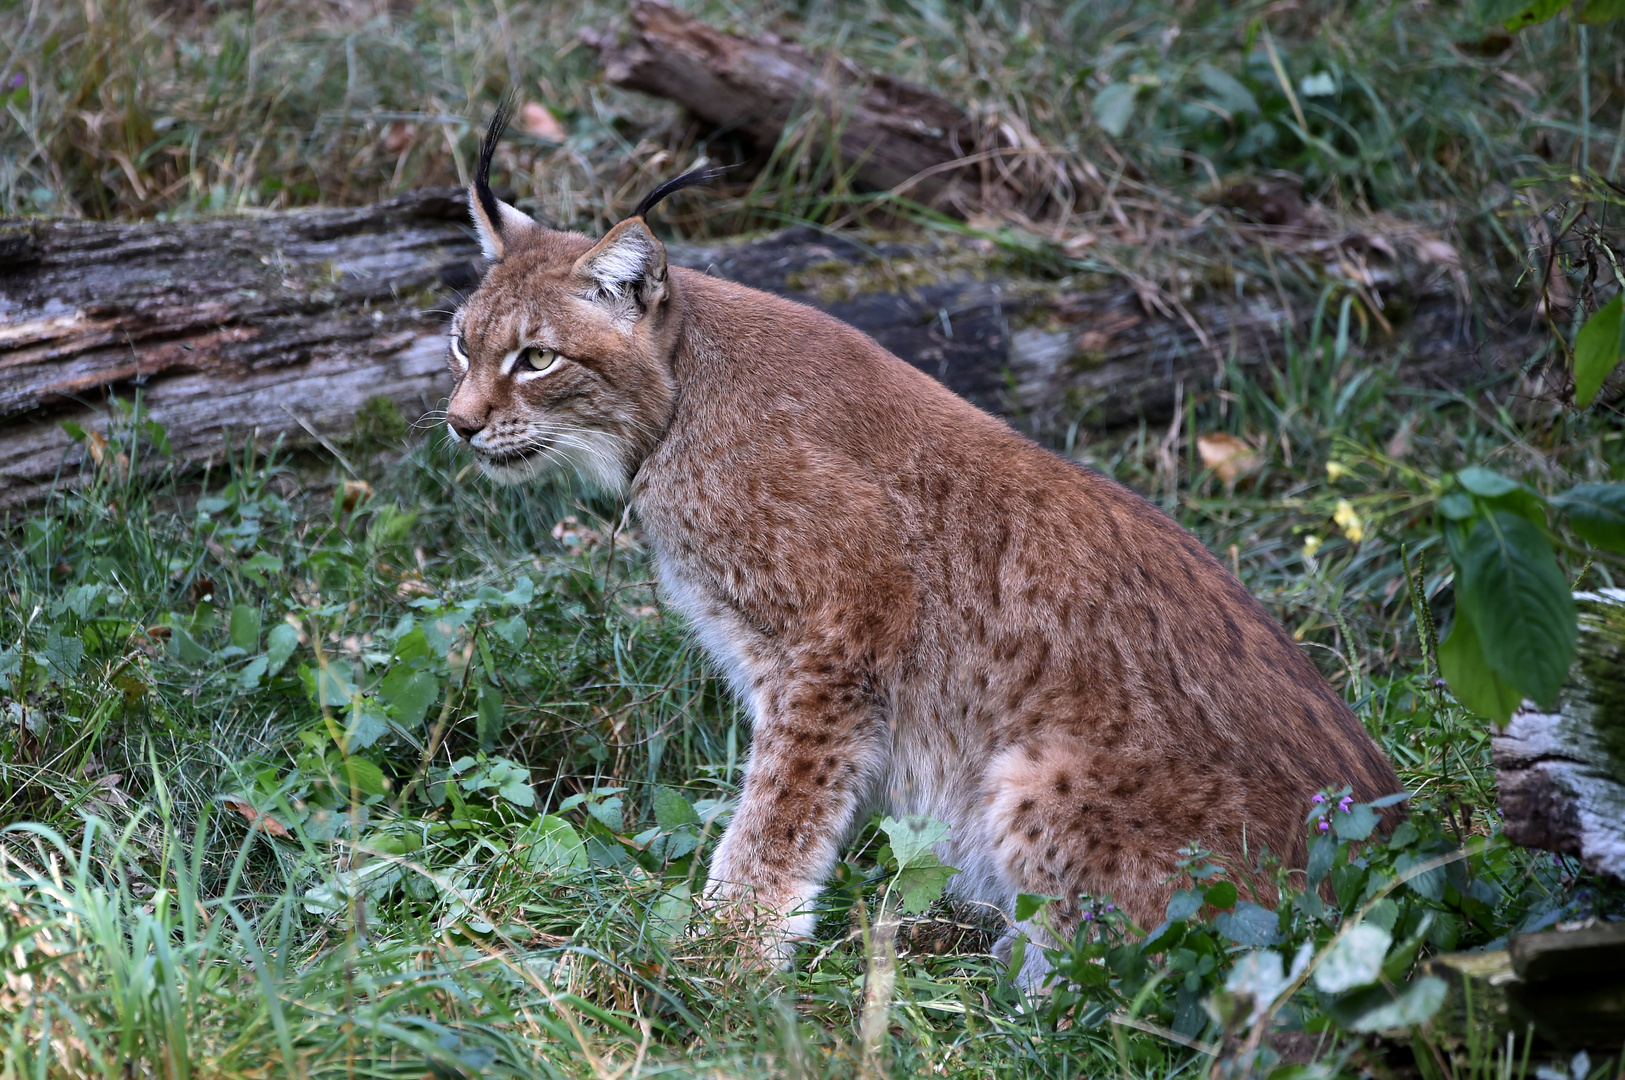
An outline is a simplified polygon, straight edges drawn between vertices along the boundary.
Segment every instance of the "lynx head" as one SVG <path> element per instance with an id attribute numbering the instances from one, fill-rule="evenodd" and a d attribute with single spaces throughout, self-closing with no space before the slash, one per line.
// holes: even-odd
<path id="1" fill-rule="evenodd" d="M 665 248 L 645 224 L 648 209 L 671 192 L 714 179 L 720 170 L 692 171 L 661 186 L 601 239 L 547 229 L 495 196 L 488 181 L 492 154 L 513 110 L 511 98 L 499 109 L 486 134 L 469 197 L 474 226 L 489 266 L 479 286 L 455 314 L 450 325 L 449 364 L 456 381 L 446 420 L 453 440 L 468 445 L 485 474 L 500 483 L 516 483 L 558 467 L 573 467 L 590 485 L 621 492 L 668 425 L 674 392 L 669 362 L 681 321 L 681 302 L 668 275 Z"/>

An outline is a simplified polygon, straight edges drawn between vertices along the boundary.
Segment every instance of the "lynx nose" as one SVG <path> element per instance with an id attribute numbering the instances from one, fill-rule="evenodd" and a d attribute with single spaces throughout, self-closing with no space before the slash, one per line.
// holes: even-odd
<path id="1" fill-rule="evenodd" d="M 448 418 L 448 424 L 459 437 L 466 441 L 470 441 L 485 428 L 485 421 L 472 421 L 465 417 L 451 414 Z"/>

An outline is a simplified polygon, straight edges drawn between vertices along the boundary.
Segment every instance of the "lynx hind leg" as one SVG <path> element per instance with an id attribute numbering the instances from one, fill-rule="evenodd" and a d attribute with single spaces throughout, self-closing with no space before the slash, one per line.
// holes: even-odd
<path id="1" fill-rule="evenodd" d="M 1168 883 L 1178 851 L 1201 831 L 1199 822 L 1187 821 L 1169 764 L 1132 751 L 1095 749 L 1075 741 L 1047 740 L 1018 745 L 1000 753 L 991 763 L 986 778 L 986 833 L 1008 892 L 1044 894 L 1061 898 L 1042 913 L 1056 939 L 1071 941 L 1081 917 L 1080 896 L 1107 897 L 1143 928 L 1160 922 L 1173 886 Z"/>

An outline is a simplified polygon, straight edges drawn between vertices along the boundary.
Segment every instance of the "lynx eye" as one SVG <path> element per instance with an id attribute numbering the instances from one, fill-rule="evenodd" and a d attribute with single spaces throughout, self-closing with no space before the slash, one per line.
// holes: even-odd
<path id="1" fill-rule="evenodd" d="M 460 334 L 450 338 L 450 350 L 455 360 L 465 369 L 470 365 L 465 341 Z"/>
<path id="2" fill-rule="evenodd" d="M 521 359 L 529 373 L 543 373 L 551 370 L 559 365 L 563 360 L 554 349 L 532 346 L 524 349 L 521 355 Z"/>

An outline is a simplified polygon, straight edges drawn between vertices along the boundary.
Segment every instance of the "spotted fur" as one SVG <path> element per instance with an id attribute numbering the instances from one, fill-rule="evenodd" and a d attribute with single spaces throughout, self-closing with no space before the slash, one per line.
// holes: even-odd
<path id="1" fill-rule="evenodd" d="M 1296 644 L 1196 539 L 1127 488 L 1038 447 L 849 327 L 813 309 L 665 263 L 664 249 L 639 218 L 623 222 L 600 241 L 519 223 L 510 207 L 498 211 L 502 255 L 456 317 L 450 426 L 495 480 L 515 482 L 555 465 L 572 465 L 597 486 L 626 494 L 654 548 L 666 601 L 684 615 L 750 712 L 754 732 L 741 801 L 710 863 L 708 897 L 756 905 L 774 956 L 811 928 L 813 902 L 849 834 L 870 809 L 934 815 L 953 829 L 940 855 L 964 872 L 953 880 L 959 896 L 1011 910 L 1018 892 L 1056 895 L 1053 931 L 1067 936 L 1080 919 L 1079 895 L 1109 896 L 1144 927 L 1160 921 L 1180 848 L 1197 841 L 1244 871 L 1265 848 L 1301 866 L 1305 814 L 1317 789 L 1349 783 L 1360 800 L 1394 793 L 1400 783 L 1370 737 Z M 523 381 L 502 372 L 505 359 L 533 345 L 568 358 L 547 376 Z"/>

